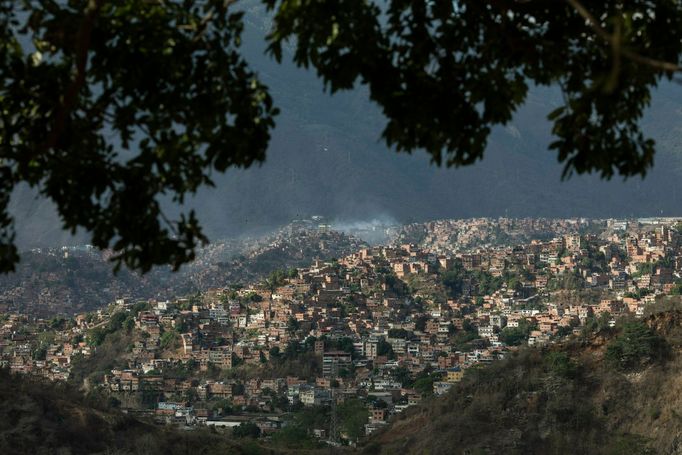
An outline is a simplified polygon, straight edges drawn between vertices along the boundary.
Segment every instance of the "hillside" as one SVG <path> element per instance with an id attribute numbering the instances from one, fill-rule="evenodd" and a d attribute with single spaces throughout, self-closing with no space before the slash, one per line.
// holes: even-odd
<path id="1" fill-rule="evenodd" d="M 576 220 L 533 218 L 519 219 L 497 218 L 464 220 L 454 219 L 433 221 L 403 225 L 396 229 L 391 240 L 394 244 L 413 243 L 431 251 L 465 251 L 484 246 L 512 246 L 529 243 L 533 240 L 549 239 L 562 236 L 576 231 L 585 233 L 594 230 L 598 232 L 606 228 L 601 220 Z"/>
<path id="2" fill-rule="evenodd" d="M 98 309 L 122 297 L 163 300 L 190 294 L 197 290 L 256 281 L 276 270 L 306 265 L 316 259 L 325 260 L 342 257 L 360 248 L 364 243 L 358 239 L 339 232 L 319 230 L 311 227 L 297 227 L 289 225 L 269 234 L 243 239 L 226 239 L 211 244 L 199 252 L 197 259 L 174 274 L 168 268 L 156 268 L 144 276 L 124 269 L 114 276 L 112 264 L 107 260 L 109 254 L 80 247 L 67 250 L 51 249 L 25 252 L 16 272 L 0 276 L 0 311 L 16 311 L 29 313 L 35 316 L 48 317 L 57 314 L 70 314 Z"/>
<path id="3" fill-rule="evenodd" d="M 256 281 L 276 270 L 307 266 L 315 259 L 326 260 L 342 257 L 356 251 L 364 245 L 363 240 L 335 231 L 319 230 L 315 228 L 297 226 L 290 224 L 269 235 L 244 241 L 240 244 L 240 248 L 228 249 L 226 254 L 223 241 L 212 244 L 203 250 L 197 259 L 182 271 L 181 276 L 190 283 L 193 288 L 204 289 L 238 283 L 247 283 Z"/>
<path id="4" fill-rule="evenodd" d="M 409 408 L 392 421 L 385 430 L 372 436 L 357 449 L 348 448 L 328 449 L 335 453 L 394 454 L 606 454 L 682 454 L 682 307 L 679 300 L 665 307 L 661 305 L 643 321 L 620 321 L 618 328 L 596 327 L 594 331 L 561 344 L 541 349 L 526 349 L 490 366 L 469 370 L 464 379 L 446 395 Z M 214 454 L 280 454 L 266 442 L 260 444 L 248 439 L 235 440 L 225 433 L 154 426 L 109 408 L 94 396 L 85 397 L 69 386 L 41 383 L 0 372 L 0 453 L 15 454 L 29 453 Z M 326 453 L 326 449 L 309 453 Z"/>
<path id="5" fill-rule="evenodd" d="M 622 328 L 612 330 L 604 329 L 583 339 L 575 339 L 564 344 L 543 349 L 528 349 L 492 366 L 472 371 L 444 397 L 410 409 L 383 432 L 373 437 L 364 449 L 364 453 L 445 454 L 568 454 L 579 453 L 602 454 L 682 454 L 682 313 L 678 303 L 675 309 L 650 315 L 644 323 L 654 331 L 642 334 L 643 345 L 651 341 L 650 351 L 637 344 L 630 351 L 626 340 L 638 338 Z"/>
<path id="6" fill-rule="evenodd" d="M 69 388 L 43 384 L 8 375 L 0 370 L 0 400 L 3 404 L 0 410 L 0 453 L 7 454 L 128 454 L 132 455 L 179 454 L 208 455 L 215 454 L 276 454 L 274 450 L 264 449 L 254 443 L 237 442 L 222 434 L 205 431 L 186 431 L 169 427 L 160 427 L 145 423 L 85 399 L 80 394 Z"/>
<path id="7" fill-rule="evenodd" d="M 124 269 L 114 276 L 112 264 L 106 260 L 106 256 L 97 251 L 71 251 L 66 254 L 60 250 L 45 250 L 24 253 L 14 273 L 0 276 L 0 310 L 6 311 L 14 309 L 40 317 L 63 313 L 71 314 L 99 308 L 111 302 L 117 297 L 124 296 L 156 297 L 163 292 L 166 283 L 171 275 L 170 269 L 159 269 L 143 277 Z"/>

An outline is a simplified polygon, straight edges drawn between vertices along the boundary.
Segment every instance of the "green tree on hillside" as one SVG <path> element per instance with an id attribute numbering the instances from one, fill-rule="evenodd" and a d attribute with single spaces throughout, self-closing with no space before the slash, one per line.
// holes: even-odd
<path id="1" fill-rule="evenodd" d="M 368 421 L 368 409 L 362 401 L 355 399 L 345 400 L 345 402 L 339 406 L 337 411 L 343 433 L 352 440 L 357 440 L 366 434 L 364 426 Z"/>
<path id="2" fill-rule="evenodd" d="M 652 361 L 663 359 L 667 353 L 668 347 L 664 339 L 658 335 L 644 323 L 639 321 L 625 323 L 619 336 L 612 340 L 607 347 L 605 357 L 608 362 L 615 367 L 622 370 L 628 370 L 636 368 Z"/>
<path id="3" fill-rule="evenodd" d="M 241 425 L 235 427 L 232 431 L 233 436 L 237 438 L 244 438 L 246 437 L 257 438 L 260 436 L 261 432 L 260 428 L 256 424 L 252 422 L 243 422 L 239 424 Z"/>
<path id="4" fill-rule="evenodd" d="M 529 323 L 526 319 L 521 319 L 517 327 L 506 327 L 501 330 L 499 334 L 499 340 L 510 346 L 517 346 L 527 341 L 531 331 L 537 329 L 537 325 Z"/>
<path id="5" fill-rule="evenodd" d="M 175 347 L 179 342 L 179 335 L 175 330 L 164 331 L 160 338 L 159 343 L 161 349 L 169 349 Z"/>

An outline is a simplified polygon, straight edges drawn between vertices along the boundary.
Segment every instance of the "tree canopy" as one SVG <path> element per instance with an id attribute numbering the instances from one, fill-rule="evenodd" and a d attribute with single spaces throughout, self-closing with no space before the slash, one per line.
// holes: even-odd
<path id="1" fill-rule="evenodd" d="M 160 200 L 166 197 L 179 205 L 202 186 L 212 184 L 211 174 L 264 161 L 277 110 L 268 91 L 239 51 L 245 18 L 237 0 L 174 1 L 108 0 L 0 0 L 0 271 L 11 271 L 19 259 L 13 221 L 7 207 L 14 187 L 26 183 L 54 202 L 65 229 L 89 231 L 94 246 L 113 249 L 115 265 L 145 271 L 158 264 L 171 264 L 175 269 L 194 258 L 196 248 L 208 240 L 192 210 L 171 220 L 162 212 Z M 397 151 L 425 150 L 437 165 L 466 166 L 482 158 L 491 129 L 509 122 L 533 85 L 559 86 L 565 102 L 549 114 L 555 140 L 550 145 L 565 166 L 565 174 L 595 172 L 603 177 L 644 175 L 653 163 L 654 141 L 642 133 L 639 122 L 651 99 L 651 90 L 663 79 L 674 77 L 682 45 L 682 5 L 672 0 L 589 1 L 445 0 L 419 1 L 263 0 L 274 20 L 268 35 L 268 51 L 277 61 L 288 57 L 284 46 L 291 46 L 296 65 L 313 68 L 332 92 L 366 85 L 370 99 L 380 106 L 386 118 L 383 140 Z"/>

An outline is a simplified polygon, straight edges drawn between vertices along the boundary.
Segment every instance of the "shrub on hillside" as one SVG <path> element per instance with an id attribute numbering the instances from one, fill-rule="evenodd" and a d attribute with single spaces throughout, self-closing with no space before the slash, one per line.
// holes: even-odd
<path id="1" fill-rule="evenodd" d="M 572 379 L 575 377 L 577 370 L 577 366 L 565 352 L 550 352 L 544 357 L 545 364 L 549 372 L 555 376 L 567 379 Z"/>
<path id="2" fill-rule="evenodd" d="M 254 423 L 250 422 L 243 422 L 238 426 L 233 429 L 233 436 L 237 438 L 244 438 L 246 437 L 257 438 L 260 436 L 261 432 L 260 428 Z"/>
<path id="3" fill-rule="evenodd" d="M 622 371 L 632 370 L 645 365 L 651 362 L 663 359 L 668 351 L 668 346 L 666 341 L 641 321 L 625 323 L 619 336 L 612 340 L 607 347 L 605 359 L 614 367 Z"/>

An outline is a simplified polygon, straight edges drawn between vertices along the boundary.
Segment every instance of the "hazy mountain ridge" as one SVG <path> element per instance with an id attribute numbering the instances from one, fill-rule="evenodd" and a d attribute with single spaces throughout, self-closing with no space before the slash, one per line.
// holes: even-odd
<path id="1" fill-rule="evenodd" d="M 162 300 L 191 294 L 199 290 L 239 283 L 246 284 L 255 282 L 275 270 L 307 265 L 314 259 L 326 260 L 347 255 L 364 245 L 364 241 L 340 232 L 289 225 L 267 235 L 245 239 L 227 239 L 215 242 L 200 251 L 196 260 L 175 273 L 166 267 L 159 267 L 144 275 L 123 269 L 114 276 L 112 264 L 108 260 L 110 253 L 82 247 L 25 252 L 15 274 L 0 275 L 0 311 L 13 310 L 37 316 L 51 316 L 55 314 L 71 314 L 100 308 L 121 297 Z"/>
<path id="2" fill-rule="evenodd" d="M 413 243 L 427 251 L 438 252 L 457 252 L 468 251 L 483 247 L 498 246 L 513 246 L 529 243 L 534 240 L 548 240 L 577 232 L 584 233 L 602 231 L 606 226 L 606 221 L 595 219 L 561 219 L 527 218 L 515 219 L 499 218 L 463 219 L 447 219 L 408 224 L 395 229 L 391 241 L 395 244 Z"/>

